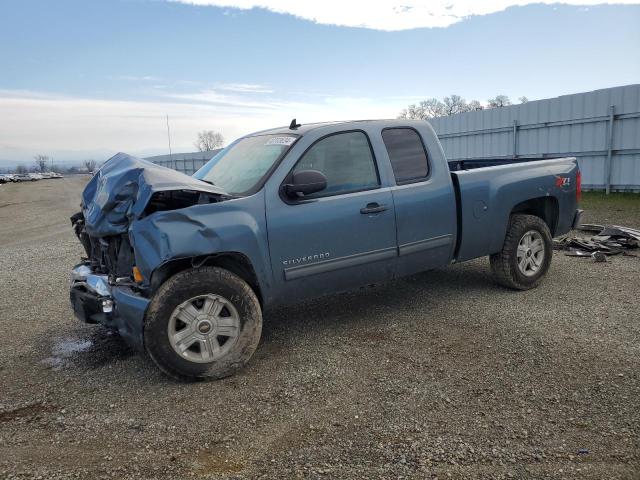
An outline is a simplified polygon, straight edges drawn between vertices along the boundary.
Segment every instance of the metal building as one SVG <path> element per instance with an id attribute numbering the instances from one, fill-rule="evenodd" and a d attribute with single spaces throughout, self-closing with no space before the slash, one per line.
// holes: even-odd
<path id="1" fill-rule="evenodd" d="M 563 96 L 506 107 L 464 113 L 430 120 L 442 143 L 445 153 L 450 160 L 458 160 L 492 158 L 516 159 L 567 156 L 577 156 L 581 169 L 584 188 L 617 191 L 640 191 L 640 84 L 635 84 Z"/>
<path id="2" fill-rule="evenodd" d="M 191 175 L 223 149 L 216 149 L 211 151 L 184 153 L 178 153 L 147 157 L 144 159 L 159 165 L 174 169 L 187 174 Z"/>

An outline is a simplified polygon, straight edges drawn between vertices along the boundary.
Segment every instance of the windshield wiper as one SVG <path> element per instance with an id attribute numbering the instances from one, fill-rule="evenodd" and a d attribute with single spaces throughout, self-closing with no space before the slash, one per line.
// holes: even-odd
<path id="1" fill-rule="evenodd" d="M 230 194 L 226 192 L 223 192 L 222 196 L 229 199 L 240 198 L 240 196 Z M 208 180 L 201 179 L 197 179 L 203 182 L 207 183 L 213 186 L 217 186 L 214 183 Z"/>

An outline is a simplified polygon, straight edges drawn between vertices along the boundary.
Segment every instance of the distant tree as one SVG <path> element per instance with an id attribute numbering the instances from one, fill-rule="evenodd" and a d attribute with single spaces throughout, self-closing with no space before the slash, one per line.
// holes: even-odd
<path id="1" fill-rule="evenodd" d="M 448 96 L 443 98 L 444 110 L 444 115 L 447 116 L 465 112 L 469 110 L 468 105 L 465 100 L 465 99 L 458 95 L 452 94 L 454 95 Z"/>
<path id="2" fill-rule="evenodd" d="M 504 95 L 497 95 L 496 97 L 488 100 L 488 107 L 491 108 L 497 108 L 511 105 L 511 102 L 508 96 Z"/>
<path id="3" fill-rule="evenodd" d="M 467 105 L 469 111 L 476 111 L 483 110 L 484 107 L 483 106 L 478 100 L 471 100 Z"/>
<path id="4" fill-rule="evenodd" d="M 400 112 L 397 118 L 408 119 L 428 119 L 452 115 L 465 112 L 482 110 L 486 108 L 496 108 L 511 105 L 509 97 L 505 95 L 499 95 L 488 100 L 486 107 L 481 104 L 478 100 L 472 100 L 467 103 L 463 97 L 453 94 L 445 97 L 441 101 L 436 98 L 432 98 L 422 101 L 417 104 L 411 104 Z M 524 96 L 519 98 L 520 103 L 525 103 L 529 100 Z"/>
<path id="5" fill-rule="evenodd" d="M 97 162 L 94 160 L 85 160 L 83 163 L 83 164 L 87 169 L 89 172 L 93 172 L 95 169 L 97 165 Z"/>
<path id="6" fill-rule="evenodd" d="M 222 147 L 224 143 L 224 139 L 223 135 L 219 132 L 214 131 L 210 130 L 204 130 L 197 133 L 197 139 L 194 145 L 199 151 L 209 151 L 218 148 Z"/>
<path id="7" fill-rule="evenodd" d="M 36 170 L 42 172 L 48 171 L 47 170 L 47 164 L 49 161 L 49 157 L 45 155 L 39 154 L 34 156 L 34 160 L 36 161 Z"/>
<path id="8" fill-rule="evenodd" d="M 412 104 L 410 105 L 400 113 L 399 118 L 412 119 L 419 119 L 423 120 L 445 115 L 445 104 L 435 98 L 431 98 L 426 100 L 422 101 L 417 104 Z"/>
<path id="9" fill-rule="evenodd" d="M 22 174 L 27 173 L 27 169 L 26 166 L 22 165 L 18 165 L 15 169 L 15 173 L 20 174 Z"/>

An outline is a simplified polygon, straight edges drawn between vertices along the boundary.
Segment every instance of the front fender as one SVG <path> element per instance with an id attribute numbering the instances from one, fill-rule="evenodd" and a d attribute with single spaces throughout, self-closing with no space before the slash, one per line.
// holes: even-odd
<path id="1" fill-rule="evenodd" d="M 259 193 L 254 196 L 217 203 L 197 205 L 177 210 L 156 212 L 131 224 L 129 231 L 129 237 L 134 250 L 136 264 L 143 277 L 143 286 L 148 287 L 153 271 L 161 265 L 172 260 L 212 255 L 219 253 L 236 252 L 246 256 L 253 266 L 261 288 L 266 291 L 270 290 L 272 276 L 269 258 L 263 195 Z"/>

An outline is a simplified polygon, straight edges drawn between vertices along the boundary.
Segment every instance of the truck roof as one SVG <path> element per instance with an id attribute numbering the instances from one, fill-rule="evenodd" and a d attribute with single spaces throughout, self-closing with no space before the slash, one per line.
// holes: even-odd
<path id="1" fill-rule="evenodd" d="M 298 134 L 302 135 L 316 129 L 329 126 L 340 126 L 341 129 L 360 128 L 364 125 L 375 125 L 384 128 L 396 126 L 405 126 L 415 124 L 420 124 L 424 125 L 425 120 L 400 119 L 366 119 L 362 120 L 332 121 L 309 123 L 301 123 L 299 127 L 295 129 L 291 129 L 287 126 L 283 126 L 274 128 L 251 133 L 248 136 L 260 134 Z"/>

